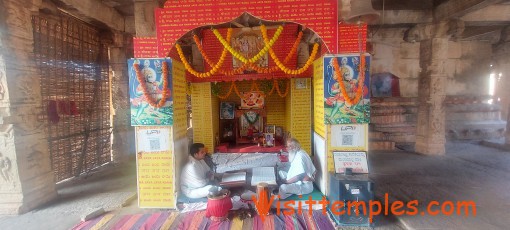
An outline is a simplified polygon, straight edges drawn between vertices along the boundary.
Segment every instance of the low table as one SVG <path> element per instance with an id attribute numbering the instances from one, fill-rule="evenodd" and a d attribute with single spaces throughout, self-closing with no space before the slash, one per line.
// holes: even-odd
<path id="1" fill-rule="evenodd" d="M 220 182 L 219 185 L 225 188 L 242 188 L 251 190 L 255 191 L 257 185 L 252 184 L 253 174 L 253 169 L 246 169 L 248 170 L 243 170 L 231 171 L 228 173 L 242 172 L 246 172 L 246 181 L 238 182 L 230 182 L 224 183 Z M 271 167 L 275 176 L 275 179 L 274 183 L 270 183 L 273 181 L 259 181 L 262 182 L 268 183 L 269 187 L 274 189 L 274 188 L 278 186 L 276 182 L 277 180 L 276 167 L 273 166 Z"/>

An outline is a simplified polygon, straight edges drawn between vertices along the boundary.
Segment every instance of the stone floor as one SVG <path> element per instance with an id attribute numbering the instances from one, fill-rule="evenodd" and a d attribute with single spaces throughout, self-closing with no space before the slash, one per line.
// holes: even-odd
<path id="1" fill-rule="evenodd" d="M 448 153 L 444 156 L 426 156 L 403 152 L 379 152 L 370 154 L 371 178 L 376 182 L 376 197 L 382 199 L 385 193 L 388 193 L 390 202 L 396 200 L 404 201 L 419 200 L 419 216 L 402 216 L 396 217 L 405 229 L 507 229 L 510 224 L 508 213 L 510 206 L 510 178 L 510 152 L 482 146 L 472 143 L 449 143 L 446 147 Z M 421 216 L 421 211 L 426 210 L 426 204 L 433 200 L 441 202 L 446 201 L 474 201 L 476 205 L 476 216 L 460 216 L 455 213 L 450 216 L 441 215 L 433 216 L 425 214 Z"/>
<path id="2" fill-rule="evenodd" d="M 443 201 L 450 201 L 471 200 L 476 202 L 476 217 L 467 217 L 454 215 L 450 216 L 439 215 L 435 216 L 426 215 L 408 216 L 377 216 L 375 229 L 507 229 L 510 224 L 510 219 L 507 212 L 510 208 L 510 176 L 510 152 L 478 145 L 477 143 L 459 143 L 447 143 L 447 154 L 443 156 L 425 156 L 403 151 L 379 152 L 370 152 L 369 157 L 371 172 L 370 177 L 376 184 L 376 198 L 383 201 L 386 192 L 390 202 L 397 200 L 404 201 L 418 200 L 420 204 L 419 211 L 426 210 L 423 205 L 432 200 Z M 126 214 L 153 212 L 157 210 L 138 209 L 136 201 L 125 207 L 121 207 L 124 202 L 135 194 L 136 188 L 136 180 L 134 164 L 129 164 L 118 167 L 108 167 L 93 175 L 79 180 L 59 185 L 59 200 L 26 214 L 14 217 L 0 217 L 0 229 L 69 229 L 80 221 L 80 216 L 90 210 L 102 207 L 107 210 L 112 210 L 119 215 Z"/>

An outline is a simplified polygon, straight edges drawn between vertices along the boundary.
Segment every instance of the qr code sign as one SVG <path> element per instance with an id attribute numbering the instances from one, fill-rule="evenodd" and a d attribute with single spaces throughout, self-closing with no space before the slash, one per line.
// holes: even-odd
<path id="1" fill-rule="evenodd" d="M 347 146 L 352 146 L 353 144 L 353 135 L 342 135 L 342 145 Z"/>
<path id="2" fill-rule="evenodd" d="M 150 139 L 149 141 L 149 145 L 150 151 L 159 151 L 161 150 L 160 141 L 159 139 Z"/>

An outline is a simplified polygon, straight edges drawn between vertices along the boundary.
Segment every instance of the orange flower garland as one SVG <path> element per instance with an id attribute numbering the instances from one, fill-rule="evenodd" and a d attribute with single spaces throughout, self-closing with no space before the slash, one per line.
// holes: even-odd
<path id="1" fill-rule="evenodd" d="M 276 79 L 275 79 L 273 84 L 273 88 L 276 87 L 277 92 L 280 97 L 282 97 L 282 98 L 287 96 L 289 92 L 290 84 L 290 79 L 287 83 L 287 86 L 284 94 L 282 94 L 280 89 L 279 86 L 279 85 Z"/>
<path id="2" fill-rule="evenodd" d="M 313 47 L 312 51 L 307 61 L 304 66 L 298 69 L 294 70 L 289 69 L 280 61 L 271 47 L 269 47 L 269 53 L 271 57 L 279 68 L 284 72 L 287 74 L 297 75 L 302 73 L 307 70 L 312 63 L 316 56 L 318 52 L 319 44 L 315 43 Z M 263 24 L 261 27 L 261 31 L 264 41 L 265 44 L 268 44 L 270 42 L 268 36 L 266 27 Z"/>
<path id="3" fill-rule="evenodd" d="M 137 79 L 143 90 L 143 94 L 148 103 L 153 107 L 158 108 L 159 108 L 163 107 L 168 98 L 170 97 L 171 93 L 168 88 L 168 65 L 166 61 L 163 61 L 162 65 L 162 69 L 163 87 L 162 98 L 156 104 L 156 99 L 153 98 L 151 94 L 149 94 L 147 89 L 146 82 L 140 70 L 138 62 L 133 64 Z"/>
<path id="4" fill-rule="evenodd" d="M 209 58 L 206 54 L 204 50 L 202 45 L 201 45 L 199 37 L 196 35 L 194 35 L 193 38 L 198 49 L 204 59 L 209 66 L 213 67 L 215 65 L 214 64 Z M 225 75 L 229 76 L 237 74 L 241 74 L 248 66 L 249 65 L 244 64 L 243 65 L 235 69 L 228 71 L 223 70 L 219 70 L 219 73 Z"/>
<path id="5" fill-rule="evenodd" d="M 232 83 L 228 92 L 228 93 L 223 96 L 217 95 L 218 97 L 219 98 L 223 100 L 228 98 L 232 92 L 232 91 L 234 87 L 234 81 L 232 81 Z"/>
<path id="6" fill-rule="evenodd" d="M 255 63 L 272 47 L 282 32 L 283 30 L 283 26 L 279 26 L 272 38 L 266 42 L 265 41 L 265 46 L 253 57 L 249 59 L 247 59 L 230 45 L 230 40 L 226 41 L 216 29 L 212 29 L 212 31 L 217 38 L 220 42 L 233 56 L 239 60 L 244 63 Z M 261 29 L 264 28 L 265 30 L 265 25 L 261 25 Z"/>
<path id="7" fill-rule="evenodd" d="M 343 97 L 349 105 L 354 105 L 358 103 L 362 96 L 363 92 L 364 83 L 365 77 L 365 57 L 364 55 L 360 55 L 359 74 L 359 78 L 357 90 L 354 99 L 350 98 L 350 97 L 347 93 L 344 83 L 342 79 L 337 80 L 341 89 Z M 336 57 L 333 57 L 333 65 L 335 73 L 340 78 L 342 77 L 339 66 L 338 61 Z"/>
<path id="8" fill-rule="evenodd" d="M 192 67 L 188 62 L 185 57 L 181 47 L 178 43 L 175 46 L 177 50 L 179 56 L 185 67 L 187 71 L 196 76 L 200 78 L 209 77 L 215 74 L 223 64 L 224 61 L 227 53 L 227 49 L 225 48 L 224 48 L 219 60 L 218 61 L 215 65 L 213 65 L 211 70 L 203 73 L 195 71 Z M 227 31 L 227 40 L 230 41 L 232 30 L 230 27 Z"/>
<path id="9" fill-rule="evenodd" d="M 264 68 L 260 67 L 254 63 L 247 63 L 243 63 L 243 65 L 235 69 L 227 71 L 228 70 L 221 70 L 218 72 L 224 75 L 231 76 L 236 74 L 240 74 L 248 68 L 255 70 L 258 73 L 270 73 L 274 72 L 280 68 L 277 66 L 270 68 Z M 300 42 L 303 35 L 303 31 L 300 31 L 290 51 L 287 55 L 282 64 L 286 64 L 290 59 L 296 52 Z M 214 66 L 213 62 L 208 57 L 205 52 L 198 36 L 194 34 L 193 38 L 198 49 L 204 59 L 209 66 Z"/>
<path id="10" fill-rule="evenodd" d="M 290 80 L 288 81 L 286 85 L 286 89 L 284 93 L 282 93 L 277 80 L 275 78 L 273 81 L 273 85 L 269 93 L 267 93 L 267 96 L 269 96 L 276 90 L 279 96 L 283 98 L 287 96 L 289 92 L 290 86 Z M 239 98 L 243 98 L 243 96 L 239 91 L 236 84 L 235 85 L 235 81 L 232 81 L 228 92 L 224 95 L 223 96 L 217 95 L 217 97 L 223 100 L 228 98 L 231 94 L 234 90 L 236 94 Z M 251 87 L 250 86 L 250 91 L 260 91 L 258 84 L 254 81 L 253 80 Z"/>

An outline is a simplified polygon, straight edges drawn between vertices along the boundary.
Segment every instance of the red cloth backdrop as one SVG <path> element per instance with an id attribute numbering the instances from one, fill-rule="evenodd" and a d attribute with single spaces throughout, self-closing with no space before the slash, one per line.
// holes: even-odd
<path id="1" fill-rule="evenodd" d="M 247 12 L 255 16 L 264 20 L 281 21 L 288 21 L 302 24 L 316 32 L 324 41 L 330 53 L 337 53 L 338 24 L 337 5 L 337 0 L 290 0 L 283 2 L 279 0 L 261 0 L 243 1 L 221 0 L 167 0 L 164 5 L 164 9 L 156 9 L 155 14 L 158 45 L 158 54 L 161 58 L 167 56 L 176 41 L 187 32 L 197 27 L 228 22 Z"/>
<path id="2" fill-rule="evenodd" d="M 157 58 L 158 56 L 158 45 L 157 38 L 155 37 L 135 37 L 133 39 L 134 53 L 134 57 L 137 58 Z"/>

